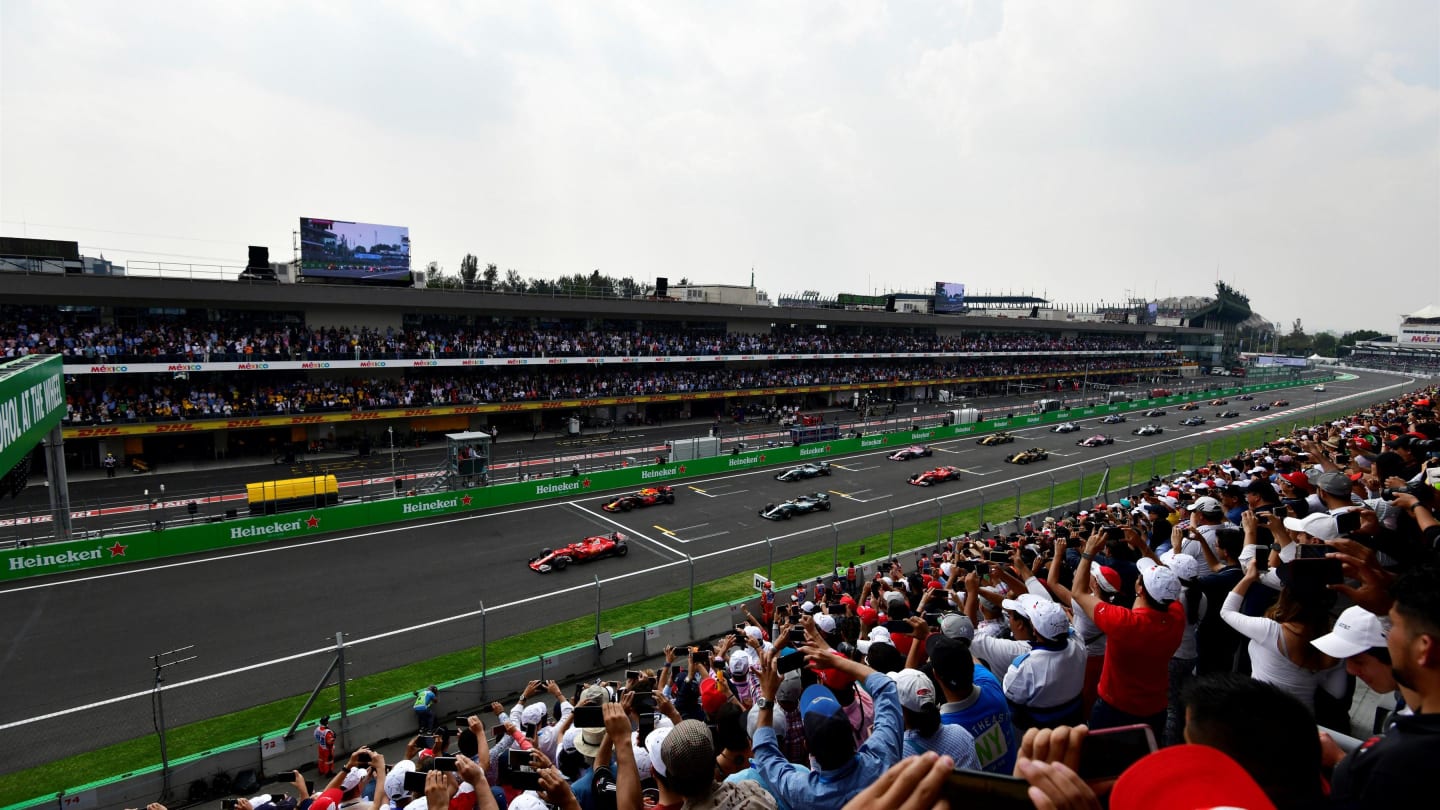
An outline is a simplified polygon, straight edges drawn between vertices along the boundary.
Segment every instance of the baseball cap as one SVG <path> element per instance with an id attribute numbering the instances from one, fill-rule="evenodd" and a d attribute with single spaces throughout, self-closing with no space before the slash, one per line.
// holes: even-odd
<path id="1" fill-rule="evenodd" d="M 857 643 L 857 648 L 862 655 L 868 653 L 870 646 L 874 644 L 888 644 L 894 647 L 894 642 L 888 629 L 883 626 L 878 626 L 872 628 L 869 632 L 867 640 L 862 640 Z"/>
<path id="2" fill-rule="evenodd" d="M 348 792 L 361 783 L 368 773 L 368 769 L 361 767 L 354 767 L 349 770 L 342 781 L 341 788 L 343 792 Z"/>
<path id="3" fill-rule="evenodd" d="M 1349 658 L 1373 648 L 1386 646 L 1386 634 L 1379 617 L 1362 607 L 1357 605 L 1348 608 L 1339 615 L 1331 632 L 1313 640 L 1312 645 L 1327 655 L 1339 659 Z"/>
<path id="4" fill-rule="evenodd" d="M 1161 601 L 1171 601 L 1176 599 L 1180 596 L 1181 586 L 1176 572 L 1165 566 L 1156 564 L 1152 559 L 1143 558 L 1135 563 L 1140 572 L 1145 589 L 1154 599 Z"/>
<path id="5" fill-rule="evenodd" d="M 876 624 L 878 621 L 878 613 L 874 608 L 867 606 L 862 606 L 857 609 L 857 614 L 861 621 L 870 624 Z"/>
<path id="6" fill-rule="evenodd" d="M 1333 515 L 1323 512 L 1318 512 L 1302 518 L 1286 517 L 1283 521 L 1285 528 L 1293 532 L 1303 532 L 1323 541 L 1334 540 L 1340 536 L 1337 522 Z"/>
<path id="7" fill-rule="evenodd" d="M 1274 804 L 1244 768 L 1218 749 L 1202 745 L 1185 744 L 1165 748 L 1144 757 L 1123 772 L 1110 792 L 1110 810 L 1150 810 L 1163 807 L 1178 810 L 1199 810 L 1203 808 L 1243 808 L 1247 810 L 1275 810 Z"/>
<path id="8" fill-rule="evenodd" d="M 1281 474 L 1280 478 L 1289 483 L 1294 487 L 1308 491 L 1314 488 L 1307 474 L 1298 471 Z"/>
<path id="9" fill-rule="evenodd" d="M 343 791 L 339 788 L 329 788 L 317 795 L 310 806 L 314 810 L 329 810 L 329 808 L 336 807 L 343 799 Z"/>
<path id="10" fill-rule="evenodd" d="M 972 641 L 975 634 L 975 627 L 967 616 L 956 613 L 950 613 L 943 616 L 940 621 L 940 628 L 943 635 L 953 640 L 960 641 Z"/>
<path id="11" fill-rule="evenodd" d="M 1324 492 L 1336 496 L 1346 495 L 1350 492 L 1352 483 L 1348 476 L 1342 473 L 1332 471 L 1321 474 L 1316 481 L 1317 488 Z"/>
<path id="12" fill-rule="evenodd" d="M 830 634 L 835 632 L 836 624 L 834 617 L 828 614 L 817 614 L 814 620 L 816 628 L 823 633 Z"/>
<path id="13" fill-rule="evenodd" d="M 412 760 L 406 759 L 399 762 L 391 768 L 385 779 L 384 788 L 385 795 L 393 799 L 405 796 L 407 792 L 404 787 L 404 773 L 415 771 L 416 765 Z"/>
<path id="14" fill-rule="evenodd" d="M 1017 600 L 1005 600 L 1003 606 L 1009 610 L 1016 610 L 1026 615 L 1037 633 L 1045 639 L 1056 640 L 1065 637 L 1069 628 L 1069 621 L 1063 609 L 1056 602 L 1029 594 L 1020 596 Z"/>
<path id="15" fill-rule="evenodd" d="M 803 613 L 812 614 L 816 612 L 816 605 L 811 601 L 806 600 L 801 604 L 800 608 Z"/>
<path id="16" fill-rule="evenodd" d="M 538 701 L 524 707 L 521 713 L 521 723 L 524 725 L 538 725 L 545 719 L 547 708 L 545 704 Z"/>
<path id="17" fill-rule="evenodd" d="M 812 684 L 803 691 L 800 701 L 800 710 L 807 740 L 816 740 L 823 739 L 828 735 L 848 735 L 852 734 L 849 722 L 833 693 L 828 687 L 818 684 Z"/>
<path id="18" fill-rule="evenodd" d="M 903 708 L 916 712 L 922 711 L 926 705 L 937 706 L 936 690 L 929 677 L 919 670 L 906 668 L 892 676 L 895 681 L 900 702 Z"/>
<path id="19" fill-rule="evenodd" d="M 744 652 L 740 650 L 736 650 L 730 657 L 727 667 L 732 680 L 743 680 L 749 668 L 749 661 Z"/>
<path id="20" fill-rule="evenodd" d="M 1100 589 L 1106 593 L 1117 593 L 1122 584 L 1122 580 L 1118 571 L 1110 566 L 1101 565 L 1097 567 L 1098 575 L 1096 579 Z"/>
<path id="21" fill-rule="evenodd" d="M 644 741 L 644 746 L 649 757 L 653 771 L 662 777 L 667 774 L 661 752 L 664 741 L 669 734 L 673 731 L 673 727 L 666 727 L 657 727 L 648 734 Z"/>
<path id="22" fill-rule="evenodd" d="M 1170 568 L 1181 581 L 1196 579 L 1201 575 L 1200 563 L 1194 558 L 1184 552 L 1177 552 L 1173 549 L 1160 556 L 1161 561 L 1166 567 Z"/>
<path id="23" fill-rule="evenodd" d="M 952 639 L 942 634 L 930 634 L 926 640 L 926 650 L 936 679 L 945 686 L 955 690 L 970 686 L 972 682 L 974 666 L 969 643 Z M 962 677 L 962 673 L 971 673 Z"/>
<path id="24" fill-rule="evenodd" d="M 706 677 L 700 682 L 701 706 L 708 716 L 718 712 L 727 700 L 727 696 L 713 677 Z M 604 735 L 604 729 L 600 728 L 600 734 Z"/>
<path id="25" fill-rule="evenodd" d="M 1198 498 L 1192 503 L 1188 504 L 1185 508 L 1191 511 L 1196 511 L 1209 513 L 1214 512 L 1220 512 L 1224 511 L 1220 503 L 1213 497 L 1206 496 Z"/>

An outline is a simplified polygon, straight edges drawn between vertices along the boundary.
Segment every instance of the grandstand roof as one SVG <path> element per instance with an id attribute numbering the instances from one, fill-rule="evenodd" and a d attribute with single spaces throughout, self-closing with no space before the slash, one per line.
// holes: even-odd
<path id="1" fill-rule="evenodd" d="M 1405 317 L 1405 321 L 1409 322 L 1418 321 L 1423 321 L 1440 320 L 1440 306 L 1432 304 L 1425 307 L 1410 314 Z"/>

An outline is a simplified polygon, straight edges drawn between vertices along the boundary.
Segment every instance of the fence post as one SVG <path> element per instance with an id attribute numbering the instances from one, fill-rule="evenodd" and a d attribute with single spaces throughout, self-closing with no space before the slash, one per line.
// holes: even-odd
<path id="1" fill-rule="evenodd" d="M 687 617 L 693 619 L 694 607 L 694 582 L 695 572 L 693 558 L 688 552 L 686 556 L 689 566 L 690 579 L 689 594 L 689 609 Z"/>
<path id="2" fill-rule="evenodd" d="M 980 498 L 979 513 L 978 518 L 979 518 L 977 528 L 985 525 L 985 507 L 986 503 L 985 498 L 985 491 L 983 487 L 978 492 Z"/>
<path id="3" fill-rule="evenodd" d="M 1049 501 L 1047 509 L 1047 518 L 1054 509 L 1055 487 L 1055 479 L 1053 473 L 1047 473 L 1050 482 L 1049 489 Z"/>
<path id="4" fill-rule="evenodd" d="M 488 672 L 487 659 L 487 648 L 488 644 L 487 637 L 487 615 L 483 600 L 480 600 L 481 632 L 482 639 L 481 652 L 482 662 L 481 683 L 483 692 L 484 682 Z"/>
<path id="5" fill-rule="evenodd" d="M 887 509 L 890 519 L 889 548 L 889 553 L 887 557 L 887 560 L 894 557 L 894 541 L 895 537 L 894 524 L 894 519 L 893 510 Z"/>
<path id="6" fill-rule="evenodd" d="M 1021 506 L 1021 484 L 1017 481 L 1015 484 L 1015 511 L 1016 531 L 1018 532 L 1020 528 Z"/>
<path id="7" fill-rule="evenodd" d="M 832 522 L 831 526 L 834 537 L 831 572 L 838 568 L 838 554 L 839 532 L 838 526 Z"/>
<path id="8" fill-rule="evenodd" d="M 936 497 L 934 500 L 937 508 L 937 531 L 936 544 L 938 549 L 943 543 L 943 507 L 940 498 Z"/>
<path id="9" fill-rule="evenodd" d="M 340 740 L 342 747 L 349 747 L 347 742 L 348 732 L 348 718 L 347 683 L 345 661 L 346 655 L 343 638 L 343 631 L 335 633 L 338 669 L 339 701 L 340 706 L 341 728 Z"/>
<path id="10" fill-rule="evenodd" d="M 602 588 L 600 580 L 597 573 L 594 577 L 596 591 L 595 624 L 595 635 L 598 636 L 601 631 L 601 592 Z"/>
<path id="11" fill-rule="evenodd" d="M 773 582 L 773 538 L 766 538 L 766 542 L 768 550 L 767 579 Z"/>
<path id="12" fill-rule="evenodd" d="M 1085 479 L 1083 464 L 1078 465 L 1080 476 L 1077 488 L 1077 496 L 1075 509 L 1077 513 L 1083 510 L 1083 506 Z"/>

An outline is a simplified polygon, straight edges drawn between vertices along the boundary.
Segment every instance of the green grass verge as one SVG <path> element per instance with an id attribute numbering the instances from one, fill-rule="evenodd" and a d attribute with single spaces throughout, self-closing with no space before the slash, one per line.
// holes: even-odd
<path id="1" fill-rule="evenodd" d="M 46 797 L 99 779 L 122 775 L 157 764 L 160 757 L 157 737 L 151 735 L 31 768 L 0 776 L 0 796 Z M 166 738 L 172 760 L 216 748 L 218 741 L 243 741 L 288 726 L 305 701 L 299 696 L 261 705 L 238 712 L 169 729 Z M 1244 447 L 1289 431 L 1293 425 L 1329 420 L 1346 411 L 1337 411 L 1273 426 L 1219 434 L 1208 443 L 1109 468 L 1108 490 L 1112 492 L 1145 482 L 1153 473 L 1162 475 L 1232 455 Z M 410 693 L 416 683 L 441 683 L 455 679 L 457 673 L 478 673 L 481 648 L 477 647 L 351 680 L 348 695 L 355 706 Z M 1079 501 L 1089 505 L 1107 470 L 1098 467 L 1080 477 L 1019 495 L 984 502 L 984 519 L 994 524 Z M 492 668 L 536 657 L 536 650 L 552 651 L 589 640 L 594 630 L 593 617 L 582 617 L 488 643 L 486 661 Z M 638 628 L 661 618 L 686 614 L 691 600 L 683 590 L 630 603 L 602 612 L 602 624 L 611 627 Z M 700 610 L 753 595 L 750 573 L 740 573 L 697 584 L 694 603 Z M 810 582 L 818 571 L 830 571 L 832 549 L 775 562 L 772 578 L 778 583 Z M 894 549 L 909 549 L 934 545 L 937 531 L 935 518 L 895 529 Z M 974 529 L 983 520 L 979 505 L 943 515 L 941 531 L 949 536 Z M 879 534 L 839 546 L 840 559 L 862 559 L 890 546 L 889 534 Z M 316 702 L 328 706 L 335 695 L 327 689 Z"/>

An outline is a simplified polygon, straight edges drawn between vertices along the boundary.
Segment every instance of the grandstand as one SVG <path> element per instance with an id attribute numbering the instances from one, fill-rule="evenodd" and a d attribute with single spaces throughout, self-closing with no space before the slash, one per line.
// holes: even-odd
<path id="1" fill-rule="evenodd" d="M 777 406 L 823 408 L 848 403 L 860 389 L 898 400 L 930 398 L 939 385 L 980 392 L 1015 378 L 1044 388 L 1084 374 L 1096 384 L 1118 384 L 1144 377 L 1190 373 L 1220 349 L 1214 331 L 1184 327 L 877 311 L 799 307 L 754 307 L 705 302 L 578 298 L 458 290 L 289 285 L 16 272 L 5 274 L 7 296 L 0 356 L 60 352 L 67 376 L 66 452 L 71 467 L 94 468 L 109 453 L 125 458 L 207 459 L 272 454 L 296 447 L 352 448 L 374 441 L 390 427 L 407 436 L 496 428 L 512 433 L 557 430 L 573 417 L 585 424 L 648 423 Z"/>
<path id="2" fill-rule="evenodd" d="M 1440 306 L 1431 304 L 1403 317 L 1393 338 L 1358 342 L 1349 361 L 1360 366 L 1421 374 L 1429 376 L 1440 374 Z"/>

